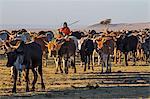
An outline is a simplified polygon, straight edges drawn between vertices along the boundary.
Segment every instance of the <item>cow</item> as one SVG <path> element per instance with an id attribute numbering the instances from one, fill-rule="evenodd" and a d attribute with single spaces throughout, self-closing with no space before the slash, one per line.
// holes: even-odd
<path id="1" fill-rule="evenodd" d="M 102 64 L 102 68 L 101 73 L 103 73 L 104 71 L 104 67 L 106 67 L 106 71 L 105 72 L 107 73 L 111 72 L 111 62 L 109 62 L 110 60 L 110 56 L 114 54 L 113 53 L 115 46 L 115 42 L 111 36 L 102 36 L 104 37 L 97 38 L 96 41 L 96 50 L 99 55 L 99 58 L 102 58 L 100 59 Z"/>
<path id="2" fill-rule="evenodd" d="M 150 37 L 148 37 L 145 41 L 145 42 L 141 44 L 141 48 L 143 49 L 144 54 L 146 57 L 146 64 L 149 60 L 147 59 L 150 59 Z"/>
<path id="3" fill-rule="evenodd" d="M 41 83 L 42 89 L 45 89 L 44 81 L 43 80 L 42 63 L 42 50 L 40 45 L 34 42 L 26 44 L 22 41 L 21 41 L 19 45 L 14 47 L 12 45 L 9 47 L 12 47 L 16 49 L 11 51 L 10 50 L 6 52 L 8 58 L 7 65 L 5 66 L 9 67 L 13 66 L 14 67 L 13 70 L 14 75 L 13 78 L 14 81 L 13 82 L 14 84 L 13 85 L 12 92 L 15 93 L 16 93 L 16 83 L 17 79 L 18 71 L 23 69 L 24 68 L 20 66 L 23 65 L 24 65 L 26 70 L 25 69 L 26 75 L 26 92 L 29 92 L 29 69 L 31 69 L 34 75 L 34 79 L 32 83 L 32 91 L 36 90 L 35 89 L 35 85 L 37 81 L 38 76 L 37 74 L 37 70 L 36 72 L 35 68 L 38 68 L 38 71 L 40 75 L 41 79 Z"/>
<path id="4" fill-rule="evenodd" d="M 83 44 L 82 42 L 80 51 L 81 61 L 84 62 L 84 71 L 86 71 L 87 63 L 88 65 L 88 69 L 90 69 L 90 63 L 92 59 L 92 55 L 94 50 L 94 45 L 93 40 L 92 40 L 89 38 L 85 39 L 84 38 Z M 93 65 L 92 66 L 92 70 L 94 70 Z M 82 64 L 83 63 L 81 63 L 81 64 Z"/>
<path id="5" fill-rule="evenodd" d="M 139 40 L 138 42 L 138 37 L 134 36 L 135 35 L 128 36 L 125 34 L 123 35 L 121 35 L 118 39 L 117 37 L 116 44 L 117 50 L 118 50 L 123 53 L 125 57 L 124 56 L 125 62 L 125 66 L 128 66 L 127 57 L 128 53 L 131 52 L 133 53 L 134 60 L 133 58 L 134 61 L 134 64 L 132 65 L 135 65 L 136 59 L 135 52 L 136 54 L 138 44 Z"/>
<path id="6" fill-rule="evenodd" d="M 45 63 L 47 67 L 47 63 L 48 55 L 47 57 L 48 50 L 46 44 L 47 46 L 46 42 L 50 42 L 54 37 L 53 33 L 51 32 L 47 32 L 46 31 L 47 35 L 43 36 L 40 35 L 36 37 L 34 37 L 33 41 L 41 45 L 41 47 L 43 52 L 43 56 L 45 59 Z M 44 33 L 45 33 L 45 32 L 44 31 Z"/>
<path id="7" fill-rule="evenodd" d="M 54 58 L 56 65 L 56 70 L 55 74 L 56 73 L 58 72 L 58 68 L 60 68 L 61 73 L 65 73 L 68 74 L 68 70 L 69 66 L 68 68 L 69 64 L 68 65 L 69 61 L 71 64 L 70 64 L 74 69 L 74 73 L 76 73 L 75 61 L 75 57 L 76 47 L 75 43 L 73 39 L 69 38 L 65 39 L 64 38 L 60 39 L 56 39 L 48 43 L 47 44 L 49 55 L 50 56 L 54 57 Z M 61 62 L 63 62 L 63 70 L 61 67 Z"/>

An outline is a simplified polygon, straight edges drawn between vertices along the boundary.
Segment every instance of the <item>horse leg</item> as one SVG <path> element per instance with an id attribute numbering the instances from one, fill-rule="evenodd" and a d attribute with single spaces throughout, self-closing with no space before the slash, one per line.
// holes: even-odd
<path id="1" fill-rule="evenodd" d="M 16 68 L 13 68 L 13 81 L 14 79 L 13 83 L 14 82 L 13 86 L 12 93 L 16 93 L 16 84 L 18 72 Z"/>
<path id="2" fill-rule="evenodd" d="M 42 66 L 41 64 L 38 68 L 38 72 L 41 78 L 41 88 L 45 90 L 45 85 L 43 79 L 43 74 L 42 70 Z"/>
<path id="3" fill-rule="evenodd" d="M 34 79 L 32 83 L 32 91 L 35 91 L 35 85 L 37 81 L 38 76 L 36 71 L 33 67 L 32 71 L 34 76 Z"/>

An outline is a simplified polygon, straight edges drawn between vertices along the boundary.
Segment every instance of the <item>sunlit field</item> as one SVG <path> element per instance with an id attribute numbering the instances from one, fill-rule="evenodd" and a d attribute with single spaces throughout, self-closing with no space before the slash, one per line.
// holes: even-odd
<path id="1" fill-rule="evenodd" d="M 83 67 L 82 67 L 78 64 L 76 65 L 77 69 L 77 73 L 73 73 L 73 70 L 70 66 L 69 73 L 70 74 L 64 74 L 58 73 L 60 74 L 55 74 L 55 65 L 52 59 L 52 57 L 48 62 L 48 66 L 43 66 L 43 70 L 44 80 L 46 88 L 45 90 L 42 90 L 40 84 L 40 76 L 38 76 L 38 80 L 36 86 L 36 91 L 34 92 L 25 92 L 25 86 L 26 82 L 22 81 L 21 85 L 17 84 L 17 94 L 12 94 L 11 92 L 13 84 L 11 79 L 10 78 L 10 68 L 6 67 L 5 65 L 7 61 L 6 59 L 0 60 L 0 75 L 1 73 L 0 80 L 0 95 L 3 97 L 11 96 L 12 97 L 17 97 L 22 96 L 26 97 L 39 98 L 44 96 L 46 98 L 56 98 L 56 99 L 60 97 L 62 98 L 69 99 L 69 97 L 79 98 L 83 99 L 98 98 L 102 97 L 105 98 L 114 97 L 118 98 L 129 97 L 133 98 L 138 97 L 146 97 L 146 98 L 150 97 L 149 92 L 150 94 L 150 67 L 149 65 L 145 65 L 144 66 L 145 62 L 137 62 L 137 66 L 127 66 L 112 64 L 112 73 L 101 73 L 101 66 L 94 65 L 94 71 L 90 70 L 88 70 L 85 72 L 83 72 Z M 32 84 L 33 76 L 31 70 L 30 73 L 30 89 Z M 128 63 L 132 65 L 131 61 Z"/>

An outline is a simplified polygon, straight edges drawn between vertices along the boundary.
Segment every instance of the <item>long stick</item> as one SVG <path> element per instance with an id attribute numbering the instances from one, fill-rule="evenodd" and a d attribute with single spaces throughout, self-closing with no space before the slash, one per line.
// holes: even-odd
<path id="1" fill-rule="evenodd" d="M 67 25 L 70 26 L 79 22 L 79 20 L 74 22 L 73 22 Z M 53 29 L 53 30 L 57 35 L 57 29 Z"/>
<path id="2" fill-rule="evenodd" d="M 71 23 L 67 26 L 70 26 L 79 22 L 79 21 L 79 20 L 72 23 Z"/>

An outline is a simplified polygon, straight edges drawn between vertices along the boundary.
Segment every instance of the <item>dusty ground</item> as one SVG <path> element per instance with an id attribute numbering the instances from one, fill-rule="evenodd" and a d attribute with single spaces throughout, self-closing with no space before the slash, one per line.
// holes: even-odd
<path id="1" fill-rule="evenodd" d="M 142 66 L 129 66 L 113 65 L 112 69 L 112 73 L 106 74 L 101 74 L 100 72 L 101 68 L 99 66 L 95 66 L 94 68 L 95 70 L 94 71 L 90 70 L 83 72 L 83 68 L 78 65 L 77 66 L 77 73 L 75 74 L 73 73 L 73 69 L 69 68 L 69 73 L 68 75 L 64 74 L 54 74 L 55 68 L 55 66 L 50 61 L 48 67 L 44 66 L 43 70 L 45 86 L 46 86 L 46 90 L 45 91 L 41 90 L 40 81 L 39 77 L 36 86 L 36 91 L 34 92 L 30 92 L 26 93 L 25 90 L 25 82 L 21 82 L 23 83 L 21 85 L 17 85 L 17 94 L 13 94 L 11 93 L 12 83 L 10 79 L 10 68 L 5 67 L 6 60 L 0 60 L 0 98 L 25 98 L 32 98 L 36 99 L 36 98 L 40 99 L 42 98 L 63 99 L 86 99 L 113 98 L 150 98 L 150 66 L 144 66 L 145 63 L 141 62 L 137 65 L 142 64 Z M 32 81 L 33 77 L 31 71 L 30 74 L 30 82 Z M 31 89 L 31 84 L 30 87 Z"/>

